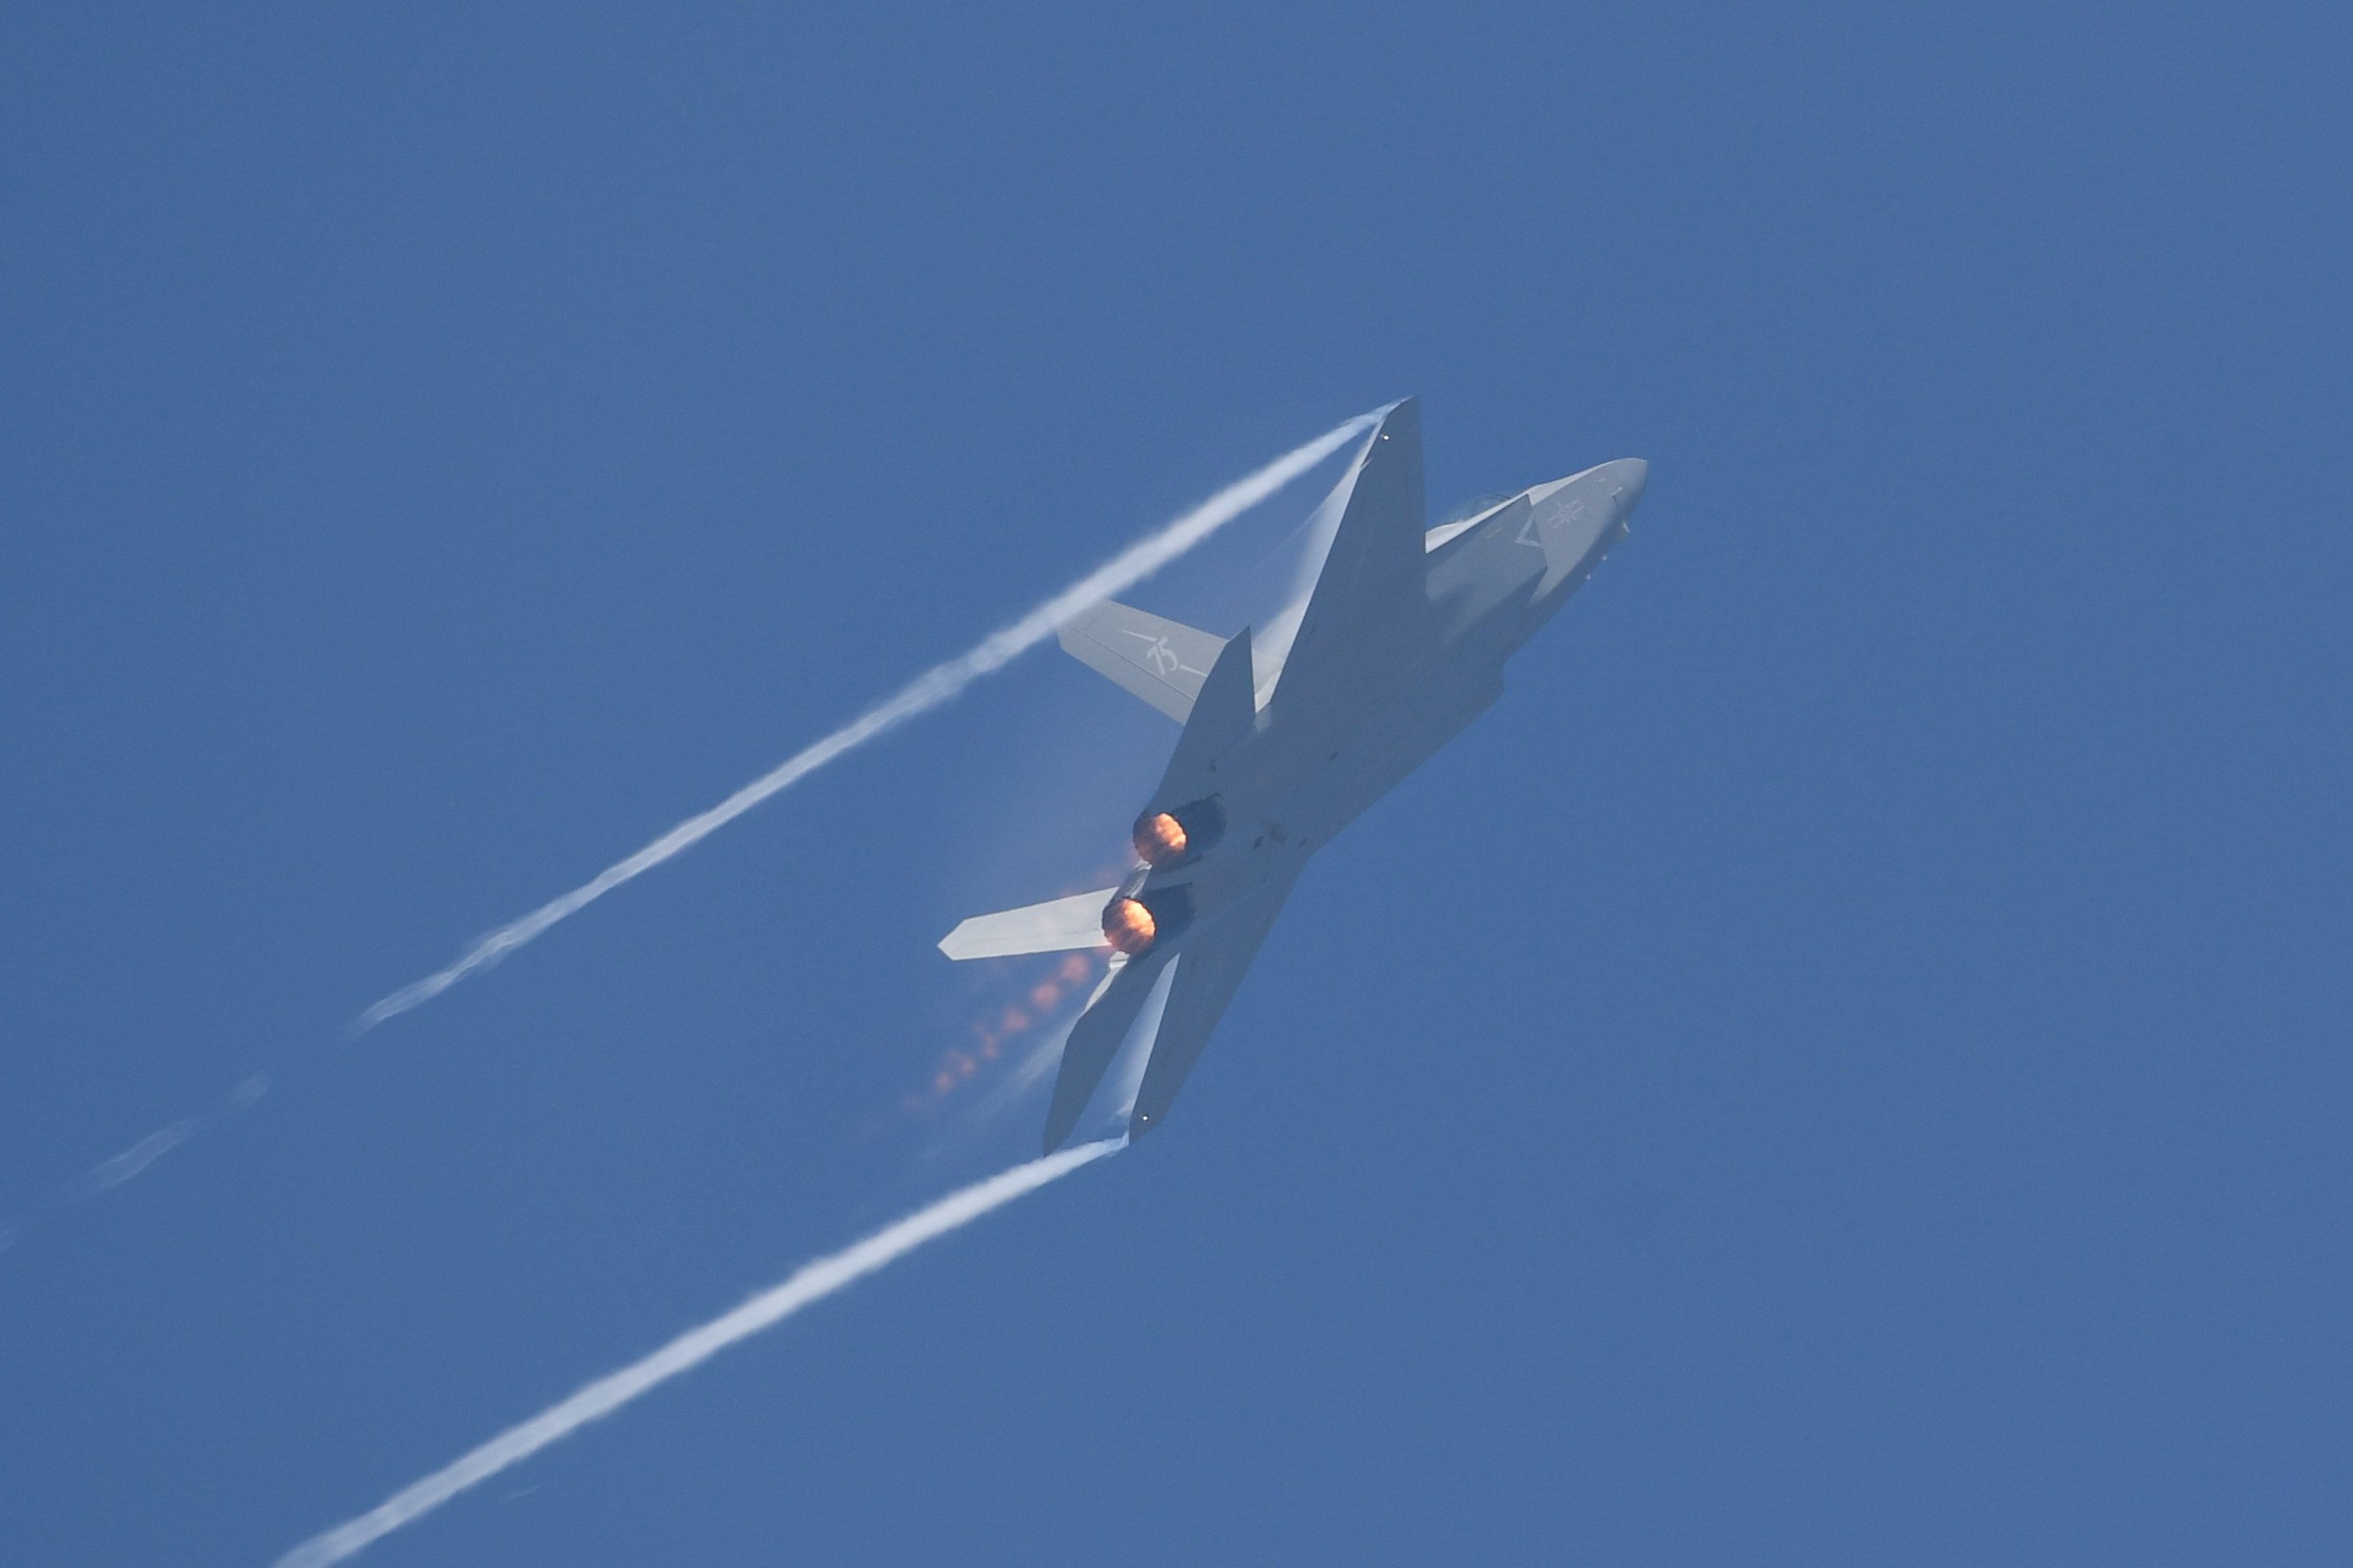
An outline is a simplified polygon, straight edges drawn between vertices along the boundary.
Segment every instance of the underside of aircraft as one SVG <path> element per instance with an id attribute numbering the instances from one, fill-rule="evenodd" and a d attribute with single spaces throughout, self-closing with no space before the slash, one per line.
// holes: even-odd
<path id="1" fill-rule="evenodd" d="M 1312 536 L 1328 540 L 1311 589 L 1254 638 L 1248 627 L 1226 638 L 1107 600 L 1075 618 L 1059 633 L 1064 651 L 1183 726 L 1168 763 L 1131 829 L 1138 863 L 1120 885 L 964 920 L 939 945 L 958 961 L 1091 948 L 1109 952 L 1109 970 L 1068 1033 L 1044 1135 L 1048 1151 L 1069 1139 L 1123 1046 L 1146 1055 L 1132 1105 L 1114 1108 L 1138 1137 L 1159 1124 L 1207 1045 L 1309 857 L 1500 696 L 1504 661 L 1584 583 L 1626 529 L 1648 475 L 1641 459 L 1621 459 L 1497 500 L 1434 529 L 1427 526 L 1417 406 L 1408 399 L 1387 409 L 1319 512 Z"/>

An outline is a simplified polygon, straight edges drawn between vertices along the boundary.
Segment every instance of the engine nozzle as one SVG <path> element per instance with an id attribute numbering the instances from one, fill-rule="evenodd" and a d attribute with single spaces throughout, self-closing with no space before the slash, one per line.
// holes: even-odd
<path id="1" fill-rule="evenodd" d="M 1136 821 L 1131 836 L 1138 856 L 1156 870 L 1182 864 L 1209 850 L 1222 835 L 1225 826 L 1225 811 L 1215 796 L 1166 810 L 1146 812 Z"/>
<path id="2" fill-rule="evenodd" d="M 1139 957 L 1150 949 L 1157 938 L 1158 924 L 1150 910 L 1141 900 L 1131 897 L 1119 897 L 1106 906 L 1102 918 L 1102 927 L 1106 940 L 1117 950 L 1132 958 Z"/>
<path id="3" fill-rule="evenodd" d="M 1156 866 L 1175 863 L 1186 855 L 1190 840 L 1182 823 L 1170 812 L 1148 813 L 1139 821 L 1133 835 L 1135 847 L 1140 856 L 1148 864 Z"/>
<path id="4" fill-rule="evenodd" d="M 1188 887 L 1177 886 L 1115 896 L 1104 908 L 1100 921 L 1106 942 L 1130 959 L 1141 958 L 1163 939 L 1176 936 L 1189 925 L 1193 913 L 1193 897 Z"/>

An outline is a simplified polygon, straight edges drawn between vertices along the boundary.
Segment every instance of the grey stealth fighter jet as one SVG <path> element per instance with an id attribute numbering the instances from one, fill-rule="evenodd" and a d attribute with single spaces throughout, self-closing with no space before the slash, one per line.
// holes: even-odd
<path id="1" fill-rule="evenodd" d="M 1418 413 L 1411 399 L 1391 407 L 1318 517 L 1339 519 L 1311 591 L 1255 643 L 1247 628 L 1229 640 L 1107 601 L 1061 630 L 1065 651 L 1184 725 L 1172 757 L 1132 831 L 1140 864 L 1119 886 L 964 920 L 939 945 L 953 960 L 1108 947 L 1110 969 L 1067 1037 L 1043 1140 L 1049 1152 L 1067 1140 L 1131 1030 L 1149 1053 L 1129 1120 L 1131 1137 L 1150 1131 L 1165 1116 L 1310 855 L 1471 722 L 1501 694 L 1503 663 L 1584 583 L 1627 528 L 1648 475 L 1644 460 L 1621 458 L 1528 490 L 1441 527 L 1426 529 Z"/>

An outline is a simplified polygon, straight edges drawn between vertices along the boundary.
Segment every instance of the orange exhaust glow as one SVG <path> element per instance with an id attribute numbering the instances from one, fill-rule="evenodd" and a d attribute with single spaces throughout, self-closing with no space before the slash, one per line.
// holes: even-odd
<path id="1" fill-rule="evenodd" d="M 943 1052 L 932 1068 L 927 1093 L 916 1093 L 902 1096 L 901 1109 L 910 1115 L 932 1115 L 949 1099 L 988 1076 L 989 1066 L 1007 1057 L 1012 1041 L 1049 1022 L 1077 987 L 1091 983 L 1099 971 L 1100 960 L 1081 951 L 1065 954 L 1046 978 L 1030 986 L 1023 1002 L 1009 1004 L 970 1027 L 971 1046 L 967 1049 L 949 1048 Z"/>
<path id="2" fill-rule="evenodd" d="M 1182 858 L 1188 850 L 1188 838 L 1186 829 L 1174 816 L 1166 812 L 1159 812 L 1140 820 L 1132 836 L 1138 853 L 1145 862 L 1156 867 L 1170 864 Z"/>
<path id="3" fill-rule="evenodd" d="M 1102 921 L 1105 938 L 1113 947 L 1132 958 L 1140 956 L 1151 947 L 1157 933 L 1157 922 L 1149 910 L 1139 900 L 1124 897 L 1113 900 L 1105 909 Z"/>

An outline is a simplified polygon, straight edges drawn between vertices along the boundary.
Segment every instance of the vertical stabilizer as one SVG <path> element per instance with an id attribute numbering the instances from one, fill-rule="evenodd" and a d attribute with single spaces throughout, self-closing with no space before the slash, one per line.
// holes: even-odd
<path id="1" fill-rule="evenodd" d="M 1148 810 L 1162 810 L 1213 791 L 1216 761 L 1252 731 L 1257 715 L 1253 685 L 1252 634 L 1247 627 L 1227 643 L 1202 685 Z"/>

